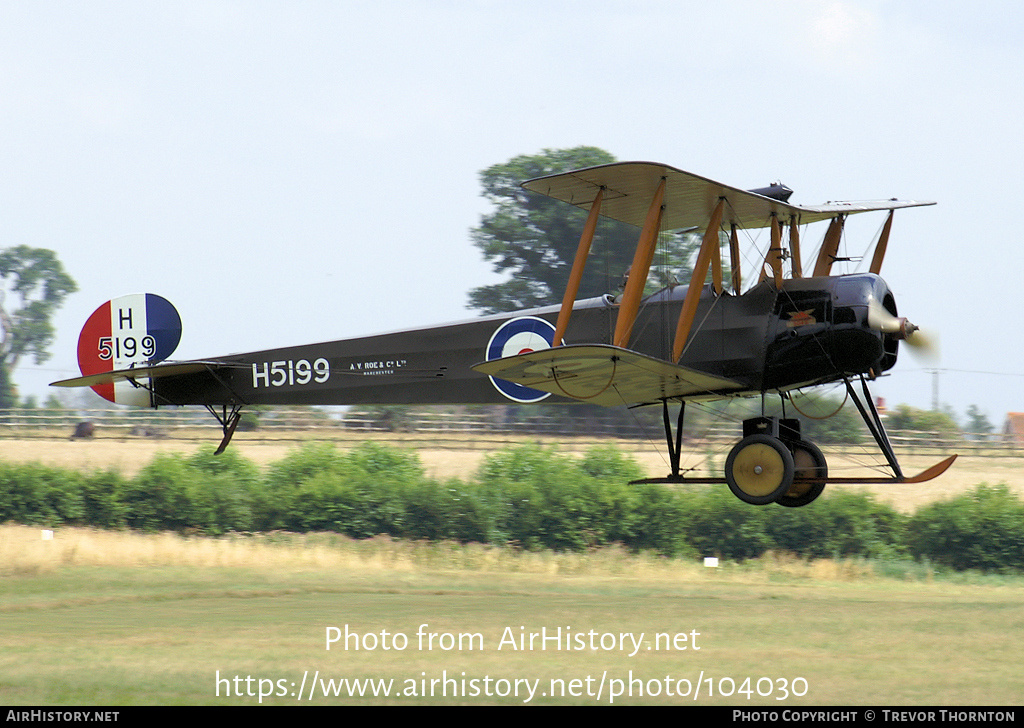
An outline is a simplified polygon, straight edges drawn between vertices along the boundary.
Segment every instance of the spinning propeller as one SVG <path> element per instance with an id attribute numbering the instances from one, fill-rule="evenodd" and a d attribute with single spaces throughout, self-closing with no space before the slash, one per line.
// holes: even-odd
<path id="1" fill-rule="evenodd" d="M 868 307 L 868 325 L 875 330 L 894 335 L 898 339 L 905 341 L 915 355 L 929 359 L 935 359 L 938 355 L 938 346 L 935 338 L 921 331 L 920 327 L 912 323 L 906 317 L 898 317 L 889 312 L 880 302 L 871 297 Z"/>

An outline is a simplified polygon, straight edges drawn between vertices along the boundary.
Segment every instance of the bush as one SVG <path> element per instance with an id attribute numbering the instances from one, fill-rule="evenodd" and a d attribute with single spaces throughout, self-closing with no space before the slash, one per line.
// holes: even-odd
<path id="1" fill-rule="evenodd" d="M 907 523 L 907 544 L 912 554 L 958 569 L 978 569 L 990 571 L 1024 570 L 1024 504 L 1010 492 L 1005 483 L 993 487 L 983 483 L 971 492 L 946 501 L 922 507 Z"/>
<path id="2" fill-rule="evenodd" d="M 564 459 L 555 452 L 539 447 L 523 446 L 492 454 L 486 457 L 476 476 L 474 484 L 491 513 L 489 540 L 496 543 L 512 543 L 528 548 L 541 548 L 545 540 L 540 536 L 543 507 L 541 493 L 536 483 L 549 483 L 555 479 L 557 470 L 564 468 Z"/>
<path id="3" fill-rule="evenodd" d="M 581 472 L 590 477 L 618 483 L 624 483 L 644 477 L 644 473 L 634 460 L 624 455 L 615 448 L 608 446 L 592 447 L 579 462 L 578 467 Z"/>
<path id="4" fill-rule="evenodd" d="M 120 498 L 125 486 L 125 478 L 115 471 L 99 471 L 83 476 L 81 483 L 81 493 L 84 510 L 81 520 L 81 525 L 89 525 L 105 528 L 117 528 L 124 525 L 124 509 Z"/>
<path id="5" fill-rule="evenodd" d="M 766 528 L 774 544 L 773 548 L 796 553 L 809 558 L 841 558 L 845 557 L 892 558 L 902 553 L 905 518 L 891 507 L 877 502 L 870 493 L 826 489 L 825 493 L 813 506 L 798 508 L 771 508 Z"/>
<path id="6" fill-rule="evenodd" d="M 659 485 L 648 484 L 635 486 L 634 495 L 633 522 L 631 527 L 632 537 L 627 543 L 635 550 L 652 550 L 666 556 L 700 556 L 699 550 L 688 539 L 690 520 L 689 501 L 696 496 L 671 490 Z"/>
<path id="7" fill-rule="evenodd" d="M 311 445 L 298 450 L 270 468 L 266 479 L 267 503 L 263 520 L 268 527 L 302 531 L 330 530 L 357 538 L 386 534 L 397 537 L 420 538 L 451 538 L 453 532 L 449 517 L 454 509 L 450 490 L 427 478 L 417 456 L 413 453 L 369 443 L 343 454 L 332 445 Z"/>
<path id="8" fill-rule="evenodd" d="M 528 549 L 580 550 L 617 543 L 673 556 L 717 555 L 729 559 L 757 558 L 769 550 L 790 552 L 806 558 L 923 558 L 958 569 L 1024 570 L 1024 504 L 1004 486 L 982 486 L 958 498 L 924 507 L 909 519 L 865 493 L 830 490 L 807 508 L 752 507 L 739 501 L 724 487 L 629 485 L 642 474 L 634 461 L 611 448 L 594 448 L 578 459 L 541 446 L 516 447 L 489 455 L 471 481 L 428 479 L 415 453 L 368 443 L 346 453 L 323 443 L 297 449 L 261 473 L 252 462 L 230 451 L 216 457 L 208 447 L 189 457 L 162 453 L 130 480 L 114 472 L 79 473 L 41 465 L 0 463 L 0 520 L 44 525 L 75 524 L 157 530 L 194 531 L 209 534 L 251 530 L 332 531 L 359 539 L 384 534 L 397 538 L 512 543 Z"/>
<path id="9" fill-rule="evenodd" d="M 625 481 L 641 477 L 641 472 L 633 461 L 608 448 L 593 448 L 579 461 L 553 450 L 538 446 L 521 446 L 488 456 L 476 475 L 476 484 L 482 499 L 491 512 L 490 541 L 511 542 L 530 549 L 578 550 L 613 543 L 634 544 L 636 531 L 636 490 Z"/>
<path id="10" fill-rule="evenodd" d="M 230 531 L 249 531 L 255 529 L 254 507 L 260 474 L 253 464 L 235 453 L 214 456 L 212 448 L 204 448 L 189 458 L 176 454 L 159 454 L 133 479 L 126 482 L 121 493 L 125 525 L 145 531 L 170 530 L 180 531 L 195 530 L 214 535 Z"/>
<path id="11" fill-rule="evenodd" d="M 177 454 L 159 454 L 139 472 L 136 477 L 126 483 L 121 495 L 125 513 L 125 522 L 128 527 L 146 531 L 171 530 L 180 531 L 192 525 L 190 495 L 194 475 L 188 467 L 183 457 Z"/>
<path id="12" fill-rule="evenodd" d="M 292 451 L 283 459 L 271 465 L 264 479 L 264 484 L 258 505 L 257 522 L 260 530 L 282 530 L 300 531 L 311 530 L 303 525 L 311 522 L 311 515 L 305 511 L 318 506 L 308 503 L 323 496 L 317 494 L 326 487 L 318 484 L 309 493 L 309 484 L 315 477 L 332 475 L 344 478 L 350 474 L 352 467 L 348 459 L 331 444 L 311 444 Z"/>
<path id="13" fill-rule="evenodd" d="M 37 463 L 21 464 L 1 463 L 0 468 L 0 522 L 9 520 L 32 525 L 57 525 L 63 523 L 85 523 L 87 510 L 83 495 L 83 477 L 80 473 L 46 466 Z"/>
<path id="14" fill-rule="evenodd" d="M 724 558 L 739 559 L 756 558 L 774 546 L 765 526 L 767 509 L 748 505 L 736 498 L 726 487 L 713 486 L 699 495 L 687 496 L 685 519 L 685 539 L 703 556 L 717 555 Z"/>

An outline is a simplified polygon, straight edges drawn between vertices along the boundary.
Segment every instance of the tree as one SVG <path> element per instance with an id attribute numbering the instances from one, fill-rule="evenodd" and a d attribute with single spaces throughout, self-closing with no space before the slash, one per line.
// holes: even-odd
<path id="1" fill-rule="evenodd" d="M 13 398 L 13 385 L 11 375 L 24 356 L 32 356 L 36 364 L 41 364 L 49 358 L 48 347 L 52 344 L 55 334 L 51 319 L 67 295 L 77 290 L 77 285 L 67 273 L 53 251 L 21 245 L 0 251 L 0 278 L 4 282 L 0 292 L 0 383 L 0 401 L 7 401 Z"/>
<path id="2" fill-rule="evenodd" d="M 987 416 L 977 405 L 971 404 L 966 411 L 968 422 L 966 430 L 971 433 L 975 433 L 981 435 L 987 435 L 991 433 L 994 428 Z"/>
<path id="3" fill-rule="evenodd" d="M 480 173 L 484 196 L 495 205 L 495 210 L 482 218 L 480 226 L 472 230 L 473 241 L 497 272 L 511 275 L 503 282 L 470 290 L 468 307 L 489 314 L 560 303 L 587 216 L 585 211 L 557 200 L 521 189 L 521 183 L 528 179 L 616 161 L 610 153 L 594 147 L 581 146 L 562 150 L 544 150 L 541 154 L 517 156 L 505 163 L 492 166 Z M 616 291 L 631 263 L 639 235 L 637 227 L 603 218 L 599 224 L 580 289 L 581 299 Z M 651 276 L 653 282 L 664 285 L 673 279 L 689 284 L 690 257 L 699 243 L 697 236 L 683 233 L 671 233 L 662 235 L 661 253 L 656 257 Z"/>
<path id="4" fill-rule="evenodd" d="M 901 404 L 888 414 L 887 423 L 888 428 L 894 430 L 915 431 L 925 433 L 933 432 L 950 436 L 959 434 L 959 429 L 955 421 L 948 412 L 920 410 L 905 404 Z"/>

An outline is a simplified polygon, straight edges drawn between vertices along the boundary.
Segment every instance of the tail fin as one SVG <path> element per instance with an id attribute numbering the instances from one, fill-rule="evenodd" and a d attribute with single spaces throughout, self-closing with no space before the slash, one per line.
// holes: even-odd
<path id="1" fill-rule="evenodd" d="M 81 331 L 78 344 L 78 360 L 81 373 L 85 376 L 138 366 L 152 365 L 169 357 L 178 345 L 181 335 L 181 318 L 171 302 L 155 294 L 130 294 L 110 300 L 95 310 Z M 128 381 L 93 385 L 93 390 L 106 399 L 119 404 L 150 406 L 150 393 Z"/>

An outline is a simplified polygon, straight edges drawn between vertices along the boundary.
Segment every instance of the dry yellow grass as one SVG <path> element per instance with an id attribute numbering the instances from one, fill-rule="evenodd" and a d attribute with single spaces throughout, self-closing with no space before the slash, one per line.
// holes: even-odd
<path id="1" fill-rule="evenodd" d="M 769 553 L 755 563 L 707 568 L 692 560 L 666 558 L 650 554 L 635 554 L 614 546 L 584 553 L 526 552 L 503 546 L 396 541 L 384 536 L 359 541 L 332 534 L 271 534 L 267 536 L 186 537 L 173 533 L 146 534 L 128 531 L 108 531 L 78 527 L 64 527 L 50 531 L 45 539 L 43 528 L 9 524 L 0 526 L 0 576 L 27 576 L 52 573 L 66 567 L 135 567 L 238 568 L 266 571 L 323 571 L 411 573 L 418 571 L 453 571 L 484 574 L 587 575 L 655 581 L 761 583 L 776 578 L 848 582 L 872 577 L 871 565 L 854 561 L 808 560 L 789 555 Z"/>
<path id="2" fill-rule="evenodd" d="M 150 567 L 179 566 L 199 568 L 241 568 L 274 571 L 333 570 L 408 573 L 419 570 L 452 570 L 485 573 L 571 574 L 575 573 L 632 574 L 651 578 L 694 579 L 703 568 L 689 561 L 677 561 L 649 555 L 636 555 L 614 547 L 591 553 L 526 552 L 486 545 L 395 541 L 385 536 L 358 541 L 333 534 L 272 534 L 268 537 L 230 536 L 219 538 L 187 537 L 172 533 L 145 534 L 127 531 L 105 531 L 88 528 L 65 527 L 50 531 L 52 538 L 44 538 L 44 528 L 7 524 L 0 527 L 0 575 L 29 575 L 53 572 L 64 567 L 96 566 L 107 567 Z M 791 560 L 785 571 L 793 571 L 796 560 Z"/>

